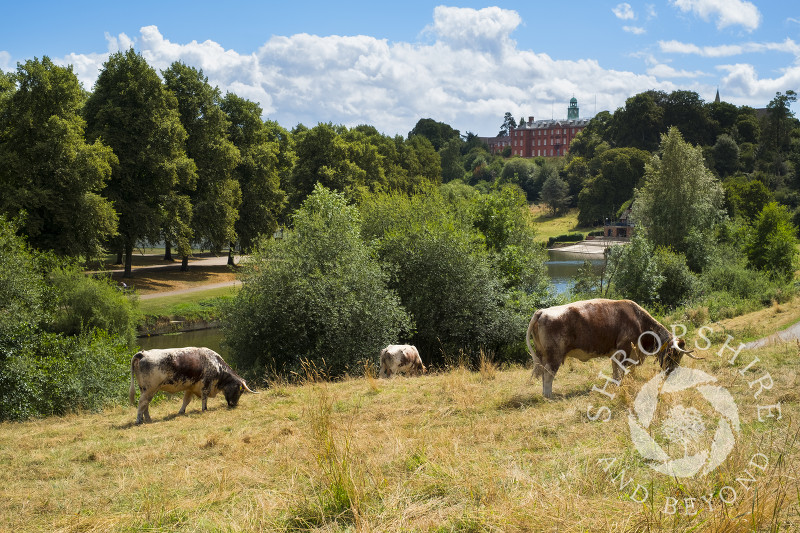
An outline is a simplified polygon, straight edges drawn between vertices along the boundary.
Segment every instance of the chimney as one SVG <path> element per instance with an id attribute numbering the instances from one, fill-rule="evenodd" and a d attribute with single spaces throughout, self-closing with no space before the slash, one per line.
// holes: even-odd
<path id="1" fill-rule="evenodd" d="M 529 124 L 532 124 L 534 122 L 534 118 L 533 116 L 529 116 L 528 120 Z"/>

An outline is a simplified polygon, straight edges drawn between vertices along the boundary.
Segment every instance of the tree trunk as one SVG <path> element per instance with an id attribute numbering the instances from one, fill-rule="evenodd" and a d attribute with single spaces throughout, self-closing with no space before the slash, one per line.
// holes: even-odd
<path id="1" fill-rule="evenodd" d="M 163 260 L 166 261 L 173 261 L 173 259 L 171 251 L 171 244 L 168 240 L 165 243 L 165 252 Z"/>
<path id="2" fill-rule="evenodd" d="M 125 255 L 124 272 L 123 277 L 128 278 L 132 277 L 132 263 L 133 243 L 127 242 L 125 245 Z"/>
<path id="3" fill-rule="evenodd" d="M 189 268 L 188 267 L 188 255 L 183 255 L 180 270 L 182 272 L 188 272 Z"/>
<path id="4" fill-rule="evenodd" d="M 123 249 L 121 246 L 117 251 L 117 256 L 116 260 L 115 265 L 119 265 L 123 263 Z"/>
<path id="5" fill-rule="evenodd" d="M 235 266 L 234 255 L 234 250 L 235 246 L 232 242 L 229 247 L 229 251 L 228 256 L 227 265 L 231 266 Z"/>

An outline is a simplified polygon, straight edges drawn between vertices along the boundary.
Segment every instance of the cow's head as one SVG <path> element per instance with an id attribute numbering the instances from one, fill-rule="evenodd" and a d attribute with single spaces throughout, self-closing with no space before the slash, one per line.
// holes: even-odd
<path id="1" fill-rule="evenodd" d="M 670 372 L 676 368 L 680 363 L 684 354 L 694 359 L 703 359 L 692 355 L 692 350 L 686 350 L 684 339 L 677 337 L 673 337 L 670 342 L 664 345 L 657 355 L 662 370 Z"/>
<path id="2" fill-rule="evenodd" d="M 242 379 L 237 376 L 229 380 L 222 388 L 226 400 L 230 409 L 236 407 L 241 396 L 245 391 L 256 394 L 256 392 L 251 390 Z"/>

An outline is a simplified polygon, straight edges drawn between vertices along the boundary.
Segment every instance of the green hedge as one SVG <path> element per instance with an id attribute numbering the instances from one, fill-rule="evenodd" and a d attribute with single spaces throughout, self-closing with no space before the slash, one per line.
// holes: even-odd
<path id="1" fill-rule="evenodd" d="M 552 247 L 555 243 L 572 242 L 580 242 L 584 240 L 584 235 L 581 233 L 569 233 L 553 237 L 549 237 L 547 245 L 548 247 Z"/>

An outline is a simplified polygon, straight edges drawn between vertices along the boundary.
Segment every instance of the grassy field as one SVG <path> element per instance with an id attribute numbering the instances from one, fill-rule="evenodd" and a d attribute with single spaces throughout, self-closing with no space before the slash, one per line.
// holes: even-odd
<path id="1" fill-rule="evenodd" d="M 578 226 L 578 208 L 571 209 L 566 215 L 555 217 L 551 216 L 549 210 L 542 206 L 535 204 L 530 207 L 536 223 L 537 235 L 537 240 L 546 241 L 551 237 L 557 236 L 569 233 L 584 233 L 584 235 L 598 228 L 582 227 Z"/>
<path id="2" fill-rule="evenodd" d="M 530 371 L 523 368 L 498 369 L 488 362 L 477 372 L 458 367 L 421 377 L 377 380 L 370 376 L 333 383 L 317 382 L 312 372 L 301 386 L 275 382 L 258 395 L 244 395 L 238 408 L 229 411 L 220 397 L 209 401 L 210 410 L 202 414 L 195 399 L 184 416 L 176 416 L 180 399 L 167 398 L 150 407 L 154 423 L 135 427 L 133 406 L 2 426 L 0 438 L 0 531 L 428 531 L 432 532 L 539 531 L 579 532 L 590 531 L 797 531 L 800 526 L 800 450 L 798 446 L 798 347 L 793 344 L 742 353 L 735 367 L 717 355 L 719 344 L 688 365 L 711 374 L 730 392 L 738 408 L 742 426 L 733 450 L 716 470 L 705 476 L 672 479 L 649 468 L 631 443 L 627 415 L 641 386 L 657 373 L 651 360 L 625 378 L 612 399 L 591 390 L 604 383 L 599 373 L 611 374 L 608 361 L 568 362 L 556 376 L 553 401 L 542 400 L 540 382 L 529 382 Z M 757 407 L 781 402 L 782 418 L 758 422 Z M 775 383 L 755 397 L 759 385 L 751 385 L 768 372 Z M 613 413 L 609 422 L 588 419 L 604 405 Z M 664 408 L 680 401 L 667 396 Z M 697 398 L 689 398 L 687 406 L 699 405 Z"/>

